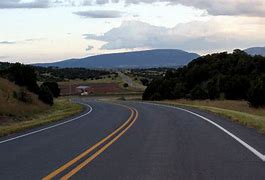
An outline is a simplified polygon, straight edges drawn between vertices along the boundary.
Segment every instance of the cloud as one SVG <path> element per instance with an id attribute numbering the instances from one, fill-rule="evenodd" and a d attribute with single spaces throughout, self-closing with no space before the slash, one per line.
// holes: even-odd
<path id="1" fill-rule="evenodd" d="M 263 0 L 211 0 L 188 0 L 190 1 L 184 0 L 169 0 L 168 2 L 172 4 L 181 4 L 187 6 L 191 6 L 200 9 L 207 10 L 208 13 L 212 15 L 225 15 L 254 16 L 260 16 L 265 17 L 265 1 Z M 164 1 L 168 1 L 166 0 L 161 0 Z M 126 0 L 129 1 L 131 0 Z"/>
<path id="2" fill-rule="evenodd" d="M 265 17 L 265 1 L 263 0 L 110 0 L 94 0 L 93 3 L 101 5 L 102 4 L 107 4 L 111 2 L 114 3 L 123 2 L 127 5 L 134 4 L 147 3 L 149 4 L 159 2 L 164 2 L 169 4 L 170 5 L 175 5 L 180 4 L 186 6 L 192 7 L 203 10 L 206 10 L 209 14 L 217 16 L 219 15 L 238 16 L 250 16 Z"/>
<path id="3" fill-rule="evenodd" d="M 31 2 L 23 2 L 20 0 L 1 0 L 0 3 L 0 9 L 8 9 L 25 8 L 48 8 L 50 4 L 49 5 L 49 0 L 35 0 Z"/>
<path id="4" fill-rule="evenodd" d="M 265 37 L 262 36 L 265 32 L 264 28 L 258 27 L 254 27 L 261 30 L 258 34 L 254 31 L 243 31 L 239 32 L 238 29 L 245 29 L 241 24 L 235 27 L 231 27 L 231 22 L 224 23 L 222 18 L 218 20 L 213 20 L 206 22 L 200 22 L 196 21 L 183 24 L 179 24 L 173 28 L 169 28 L 150 25 L 150 24 L 138 21 L 126 21 L 121 24 L 121 26 L 114 28 L 102 35 L 84 34 L 85 39 L 102 41 L 107 42 L 100 48 L 106 50 L 144 48 L 149 48 L 153 49 L 158 48 L 173 48 L 196 51 L 212 51 L 218 49 L 230 49 L 242 47 L 242 46 L 247 47 L 252 45 L 261 43 L 265 41 Z M 230 26 L 230 30 L 226 28 Z"/>
<path id="5" fill-rule="evenodd" d="M 88 45 L 86 49 L 86 51 L 89 51 L 94 48 L 93 46 L 89 45 Z"/>
<path id="6" fill-rule="evenodd" d="M 16 44 L 16 42 L 10 41 L 0 41 L 0 45 L 1 44 L 5 45 Z"/>
<path id="7" fill-rule="evenodd" d="M 117 18 L 122 17 L 122 12 L 118 11 L 108 10 L 96 10 L 92 11 L 84 11 L 74 12 L 74 14 L 75 14 L 82 17 L 91 18 Z"/>

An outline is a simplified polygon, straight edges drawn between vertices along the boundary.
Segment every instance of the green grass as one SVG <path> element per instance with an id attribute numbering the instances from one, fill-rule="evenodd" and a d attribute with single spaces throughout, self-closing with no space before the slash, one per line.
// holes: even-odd
<path id="1" fill-rule="evenodd" d="M 179 101 L 169 101 L 157 102 L 160 103 L 181 107 L 190 107 L 195 108 L 206 111 L 215 113 L 215 114 L 228 118 L 234 122 L 244 125 L 251 128 L 255 128 L 258 132 L 265 134 L 265 108 L 255 109 L 247 106 L 247 103 L 244 101 L 194 101 L 185 101 L 181 100 Z M 222 107 L 225 106 L 226 104 L 226 107 Z"/>
<path id="2" fill-rule="evenodd" d="M 63 98 L 55 100 L 55 101 L 54 105 L 46 110 L 40 113 L 36 113 L 35 115 L 30 116 L 26 118 L 23 118 L 19 120 L 10 120 L 0 125 L 0 137 L 28 129 L 46 124 L 64 119 L 65 118 L 81 112 L 85 109 L 81 105 L 72 103 L 67 99 Z"/>

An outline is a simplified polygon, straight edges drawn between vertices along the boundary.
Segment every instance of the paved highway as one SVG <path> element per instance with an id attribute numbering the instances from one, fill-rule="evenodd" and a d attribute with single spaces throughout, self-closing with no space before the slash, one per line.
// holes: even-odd
<path id="1" fill-rule="evenodd" d="M 87 110 L 80 115 L 54 124 L 0 139 L 0 179 L 63 179 L 127 180 L 195 179 L 256 179 L 254 180 L 265 179 L 265 136 L 257 133 L 254 129 L 249 129 L 212 114 L 192 109 L 187 110 L 136 102 L 122 102 L 116 104 L 83 99 L 77 101 L 87 104 Z"/>

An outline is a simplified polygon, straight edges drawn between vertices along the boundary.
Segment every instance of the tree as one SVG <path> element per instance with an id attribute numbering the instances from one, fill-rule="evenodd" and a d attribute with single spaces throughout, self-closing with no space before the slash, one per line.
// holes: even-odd
<path id="1" fill-rule="evenodd" d="M 216 99 L 220 97 L 220 91 L 218 81 L 219 80 L 215 78 L 210 80 L 209 80 L 206 85 L 207 90 L 209 98 L 212 100 Z"/>
<path id="2" fill-rule="evenodd" d="M 186 91 L 185 86 L 181 83 L 176 83 L 175 87 L 174 88 L 173 93 L 175 98 L 178 99 L 184 98 L 186 93 L 184 92 Z"/>
<path id="3" fill-rule="evenodd" d="M 208 95 L 205 89 L 203 88 L 201 87 L 203 86 L 198 85 L 194 87 L 191 91 L 190 96 L 192 100 L 199 99 L 201 100 L 209 98 L 208 97 Z"/>
<path id="4" fill-rule="evenodd" d="M 124 83 L 123 86 L 125 88 L 129 87 L 128 83 Z"/>
<path id="5" fill-rule="evenodd" d="M 265 105 L 265 76 L 262 77 L 258 79 L 254 82 L 252 84 L 248 94 L 248 101 L 251 106 L 256 107 L 260 107 Z"/>
<path id="6" fill-rule="evenodd" d="M 8 79 L 11 81 L 16 82 L 14 83 L 20 86 L 25 86 L 28 90 L 37 94 L 38 94 L 39 86 L 38 88 L 37 81 L 37 75 L 34 68 L 31 66 L 25 65 L 18 63 L 11 65 L 11 67 L 9 69 L 5 70 L 5 73 Z"/>
<path id="7" fill-rule="evenodd" d="M 50 105 L 53 105 L 53 97 L 52 93 L 48 87 L 44 85 L 41 85 L 39 92 L 39 99 L 43 102 Z"/>
<path id="8" fill-rule="evenodd" d="M 47 86 L 53 95 L 53 97 L 57 97 L 55 98 L 59 97 L 60 93 L 60 89 L 58 85 L 58 83 L 54 82 L 45 82 L 41 85 L 46 86 Z"/>

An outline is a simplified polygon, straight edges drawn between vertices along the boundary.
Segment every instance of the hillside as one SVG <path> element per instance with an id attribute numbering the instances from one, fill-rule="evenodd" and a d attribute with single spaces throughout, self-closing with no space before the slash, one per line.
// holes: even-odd
<path id="1" fill-rule="evenodd" d="M 148 86 L 143 95 L 144 100 L 179 99 L 184 98 L 195 100 L 198 99 L 210 99 L 247 100 L 253 106 L 265 106 L 265 58 L 258 56 L 251 56 L 240 50 L 236 50 L 231 54 L 224 52 L 200 57 L 182 68 L 172 71 L 168 71 L 165 76 L 155 80 Z"/>
<path id="2" fill-rule="evenodd" d="M 48 109 L 48 106 L 43 103 L 39 101 L 37 95 L 34 94 L 30 92 L 25 89 L 21 90 L 21 87 L 20 87 L 9 81 L 5 79 L 1 78 L 0 79 L 0 125 L 3 119 L 3 117 L 9 116 L 10 117 L 16 117 L 32 115 L 32 114 Z M 27 94 L 27 97 L 30 98 L 30 102 L 25 102 L 18 100 L 20 98 L 14 98 L 17 97 L 13 94 L 18 94 L 22 91 Z"/>
<path id="3" fill-rule="evenodd" d="M 249 48 L 245 50 L 244 51 L 249 54 L 254 56 L 255 55 L 260 55 L 265 57 L 265 47 L 251 47 L 253 48 Z"/>
<path id="4" fill-rule="evenodd" d="M 141 51 L 133 52 L 119 53 L 99 55 L 80 59 L 73 59 L 52 63 L 48 63 L 36 64 L 34 65 L 46 67 L 51 66 L 56 66 L 61 68 L 70 67 L 100 68 L 139 68 L 156 67 L 160 67 L 181 66 L 187 64 L 192 60 L 200 56 L 194 53 L 189 53 L 181 50 L 167 49 L 160 49 L 156 50 Z"/>

